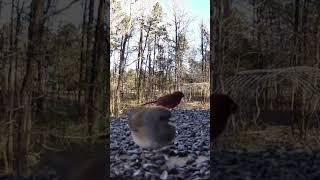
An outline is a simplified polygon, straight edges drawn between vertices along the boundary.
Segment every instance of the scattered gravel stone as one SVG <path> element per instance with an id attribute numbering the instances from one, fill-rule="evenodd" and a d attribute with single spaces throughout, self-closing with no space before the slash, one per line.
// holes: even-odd
<path id="1" fill-rule="evenodd" d="M 191 110 L 183 109 L 173 109 L 172 113 L 176 122 L 177 131 L 174 145 L 167 146 L 159 150 L 143 150 L 133 142 L 129 130 L 126 117 L 112 118 L 110 128 L 110 162 L 110 177 L 124 176 L 125 170 L 131 169 L 130 176 L 136 179 L 161 179 L 165 180 L 190 179 L 199 179 L 204 180 L 210 178 L 210 165 L 209 161 L 210 155 L 209 147 L 210 143 L 210 123 L 209 110 L 205 110 L 195 109 Z M 132 162 L 138 160 L 142 163 L 133 165 Z M 121 155 L 127 155 L 122 158 L 118 158 Z"/>
<path id="2" fill-rule="evenodd" d="M 57 177 L 54 175 L 49 175 L 49 171 L 47 175 L 37 175 L 25 177 L 20 177 L 4 176 L 0 177 L 0 180 L 61 180 L 61 178 Z"/>
<path id="3" fill-rule="evenodd" d="M 285 179 L 296 180 L 320 180 L 320 157 L 319 159 L 320 152 L 306 152 L 302 150 L 296 150 L 288 148 L 274 146 L 265 150 L 254 151 L 242 150 L 223 150 L 214 152 L 214 157 L 211 156 L 211 161 L 213 164 L 211 170 L 211 179 L 216 180 L 224 179 L 225 180 L 248 180 L 252 179 L 267 180 L 281 180 Z"/>
<path id="4" fill-rule="evenodd" d="M 168 173 L 165 169 L 165 171 L 163 171 L 160 177 L 161 180 L 166 180 L 168 177 Z"/>

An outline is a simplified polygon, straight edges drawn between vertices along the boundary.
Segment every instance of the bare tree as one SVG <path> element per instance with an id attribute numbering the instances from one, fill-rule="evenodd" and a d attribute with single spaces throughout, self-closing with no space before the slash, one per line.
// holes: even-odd
<path id="1" fill-rule="evenodd" d="M 100 119 L 104 120 L 106 114 L 105 114 L 103 109 L 105 100 L 102 99 L 104 92 L 105 86 L 104 79 L 106 79 L 105 70 L 105 54 L 104 56 L 105 48 L 105 41 L 106 43 L 105 34 L 105 14 L 106 16 L 105 7 L 105 0 L 100 0 L 99 4 L 97 24 L 96 26 L 95 35 L 94 50 L 92 53 L 92 64 L 90 78 L 89 98 L 88 121 L 88 135 L 91 136 L 93 135 L 93 126 L 96 121 Z"/>
<path id="2" fill-rule="evenodd" d="M 90 63 L 94 61 L 90 58 L 90 51 L 93 51 L 93 47 L 92 49 L 93 43 L 93 34 L 92 36 L 93 31 L 94 11 L 94 0 L 89 0 L 89 7 L 88 11 L 89 15 L 88 14 L 87 31 L 87 38 L 86 43 L 87 41 L 86 48 L 86 63 L 85 80 L 86 84 L 85 87 L 85 91 L 84 118 L 84 122 L 88 123 L 87 124 L 87 132 L 89 132 L 89 126 L 91 120 L 88 119 L 89 115 L 88 114 L 90 101 L 89 97 L 90 87 L 94 85 L 90 84 L 90 69 L 92 65 L 92 64 Z"/>
<path id="3" fill-rule="evenodd" d="M 21 104 L 23 107 L 23 118 L 18 120 L 18 128 L 16 156 L 16 165 L 17 175 L 21 175 L 25 173 L 27 165 L 27 157 L 26 157 L 30 140 L 32 119 L 32 91 L 34 87 L 34 82 L 33 82 L 35 66 L 35 62 L 39 57 L 39 50 L 41 46 L 41 40 L 39 36 L 41 30 L 41 26 L 42 22 L 44 1 L 42 0 L 32 0 L 31 5 L 31 15 L 29 27 L 28 32 L 28 46 L 26 64 L 26 72 L 22 82 L 22 86 L 20 92 L 21 100 Z"/>
<path id="4" fill-rule="evenodd" d="M 212 23 L 215 29 L 214 30 L 213 37 L 212 39 L 214 43 L 214 49 L 213 56 L 211 56 L 210 67 L 211 71 L 210 73 L 211 89 L 214 90 L 220 88 L 224 89 L 223 88 L 222 77 L 223 69 L 222 71 L 224 60 L 224 44 L 226 41 L 226 35 L 224 34 L 225 28 L 224 29 L 225 24 L 225 20 L 230 16 L 230 5 L 228 0 L 217 0 L 215 1 L 211 0 L 211 1 L 213 13 Z"/>
<path id="5" fill-rule="evenodd" d="M 79 84 L 80 86 L 78 92 L 78 103 L 81 104 L 81 99 L 83 91 L 83 73 L 84 75 L 83 71 L 85 62 L 85 52 L 84 48 L 85 42 L 86 23 L 87 13 L 87 0 L 85 0 L 83 1 L 84 5 L 83 12 L 82 25 L 81 42 L 80 62 L 79 79 Z M 79 108 L 79 113 L 81 119 L 82 115 L 82 110 L 83 109 Z"/>
<path id="6" fill-rule="evenodd" d="M 184 9 L 179 9 L 175 3 L 175 1 L 172 8 L 173 12 L 173 23 L 175 35 L 174 37 L 175 55 L 175 90 L 180 90 L 182 78 L 182 63 L 184 51 L 185 51 L 187 47 L 186 30 L 191 21 L 192 20 L 187 18 L 188 16 Z"/>

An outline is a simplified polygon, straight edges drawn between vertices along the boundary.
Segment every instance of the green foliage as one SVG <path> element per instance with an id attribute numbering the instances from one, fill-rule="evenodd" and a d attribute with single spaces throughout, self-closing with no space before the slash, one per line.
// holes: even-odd
<path id="1" fill-rule="evenodd" d="M 181 51 L 183 51 L 187 49 L 188 47 L 188 41 L 187 41 L 185 33 L 180 33 L 179 36 L 179 47 Z"/>
<path id="2" fill-rule="evenodd" d="M 131 17 L 128 15 L 124 15 L 123 19 L 121 21 L 118 26 L 118 27 L 121 32 L 126 32 L 128 29 L 130 25 Z"/>
<path id="3" fill-rule="evenodd" d="M 162 8 L 159 2 L 158 2 L 153 6 L 152 15 L 150 18 L 150 21 L 155 21 L 155 23 L 159 23 L 161 21 L 162 17 Z"/>

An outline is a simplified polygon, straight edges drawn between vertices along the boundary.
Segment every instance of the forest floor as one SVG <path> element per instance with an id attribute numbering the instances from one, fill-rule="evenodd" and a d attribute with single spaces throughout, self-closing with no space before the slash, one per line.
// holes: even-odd
<path id="1" fill-rule="evenodd" d="M 64 180 L 75 168 L 88 159 L 98 156 L 106 156 L 106 141 L 102 140 L 94 139 L 92 144 L 86 141 L 86 127 L 80 119 L 79 114 L 79 106 L 76 101 L 72 101 L 66 97 L 63 97 L 58 100 L 56 99 L 47 99 L 46 104 L 47 106 L 43 112 L 43 119 L 35 117 L 32 126 L 32 133 L 30 147 L 28 154 L 28 169 L 31 174 L 30 177 L 15 178 L 10 175 L 7 177 L 5 172 L 0 172 L 0 180 L 21 179 L 31 179 L 35 180 L 40 179 L 45 180 L 62 179 Z M 96 123 L 94 127 L 94 133 L 98 135 L 99 134 L 99 128 L 105 126 L 105 122 L 100 124 Z M 1 162 L 0 167 L 4 169 Z"/>
<path id="2" fill-rule="evenodd" d="M 256 179 L 267 180 L 316 180 L 320 179 L 320 152 L 319 135 L 313 132 L 304 140 L 292 136 L 290 128 L 283 126 L 272 126 L 264 128 L 263 130 L 248 130 L 245 132 L 241 132 L 235 135 L 223 137 L 219 140 L 218 144 L 214 149 L 214 155 L 211 159 L 212 165 L 211 178 L 217 180 L 222 179 L 231 180 L 235 179 L 242 180 Z"/>
<path id="3" fill-rule="evenodd" d="M 67 180 L 71 173 L 78 172 L 80 166 L 84 163 L 89 159 L 93 158 L 106 156 L 106 149 L 105 142 L 100 142 L 92 144 L 84 143 L 71 143 L 71 142 L 63 147 L 58 147 L 64 150 L 62 151 L 57 151 L 47 150 L 42 153 L 41 157 L 38 163 L 32 167 L 31 172 L 32 172 L 29 176 L 23 177 L 16 177 L 9 175 L 0 175 L 0 180 Z M 106 167 L 106 172 L 108 172 L 107 169 Z"/>
<path id="4" fill-rule="evenodd" d="M 245 148 L 252 149 L 263 149 L 270 146 L 270 145 L 288 147 L 295 149 L 316 150 L 320 150 L 320 131 L 318 128 L 310 129 L 308 135 L 305 139 L 299 137 L 299 132 L 295 130 L 295 136 L 292 135 L 291 128 L 287 126 L 267 126 L 263 128 L 251 128 L 245 131 L 241 131 L 233 135 L 227 135 L 222 137 L 219 141 L 219 145 L 226 148 L 231 149 Z"/>
<path id="5" fill-rule="evenodd" d="M 177 108 L 184 109 L 202 109 L 209 110 L 210 108 L 210 102 L 209 102 L 194 100 L 189 101 L 183 100 L 182 101 Z M 126 109 L 137 106 L 137 104 L 144 104 L 142 103 L 137 103 L 137 101 L 135 100 L 128 100 L 124 102 L 123 103 L 120 112 L 120 114 L 124 113 Z"/>
<path id="6" fill-rule="evenodd" d="M 193 101 L 191 102 L 186 102 L 182 103 L 180 107 L 186 109 L 210 109 L 210 104 L 209 102 Z"/>

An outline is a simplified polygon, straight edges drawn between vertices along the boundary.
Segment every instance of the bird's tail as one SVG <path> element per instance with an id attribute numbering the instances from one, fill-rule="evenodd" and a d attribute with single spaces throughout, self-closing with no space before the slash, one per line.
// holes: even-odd
<path id="1" fill-rule="evenodd" d="M 140 106 L 148 105 L 146 104 L 151 104 L 157 102 L 156 99 L 155 101 L 151 101 L 143 104 Z"/>

